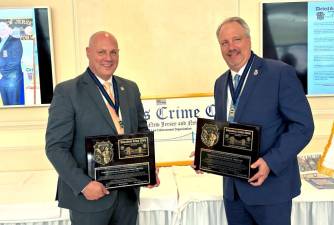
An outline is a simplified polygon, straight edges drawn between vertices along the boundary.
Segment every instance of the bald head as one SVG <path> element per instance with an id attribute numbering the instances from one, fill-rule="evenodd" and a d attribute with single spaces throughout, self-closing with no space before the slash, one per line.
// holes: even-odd
<path id="1" fill-rule="evenodd" d="M 89 47 L 90 47 L 96 44 L 97 41 L 99 41 L 99 39 L 104 38 L 109 39 L 117 44 L 117 40 L 111 33 L 104 31 L 99 31 L 95 33 L 90 37 L 89 42 Z"/>
<path id="2" fill-rule="evenodd" d="M 118 44 L 116 39 L 111 33 L 104 31 L 100 31 L 95 33 L 90 37 L 89 41 L 89 45 L 86 49 L 86 53 L 89 61 L 89 67 L 94 74 L 98 76 L 104 80 L 109 80 L 118 66 L 119 54 Z"/>

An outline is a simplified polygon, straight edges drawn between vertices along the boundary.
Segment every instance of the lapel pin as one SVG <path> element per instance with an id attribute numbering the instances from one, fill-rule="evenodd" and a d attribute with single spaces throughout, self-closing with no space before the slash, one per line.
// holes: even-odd
<path id="1" fill-rule="evenodd" d="M 125 90 L 123 86 L 120 87 L 120 88 L 123 92 Z"/>
<path id="2" fill-rule="evenodd" d="M 257 76 L 259 73 L 257 69 L 256 68 L 253 74 L 255 76 Z"/>

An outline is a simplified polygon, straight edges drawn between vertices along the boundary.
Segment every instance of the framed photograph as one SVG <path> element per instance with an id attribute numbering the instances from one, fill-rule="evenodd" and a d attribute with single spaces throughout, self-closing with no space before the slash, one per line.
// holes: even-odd
<path id="1" fill-rule="evenodd" d="M 51 102 L 53 94 L 55 72 L 54 71 L 52 39 L 51 14 L 50 8 L 46 7 L 35 7 L 31 8 L 0 8 L 0 107 L 11 107 L 38 106 L 48 104 Z"/>
<path id="2" fill-rule="evenodd" d="M 261 38 L 260 38 L 263 57 L 280 60 L 294 67 L 297 75 L 304 89 L 305 94 L 309 96 L 334 96 L 334 78 L 332 75 L 334 70 L 333 66 L 334 60 L 333 55 L 334 51 L 333 44 L 333 40 L 334 30 L 332 29 L 334 21 L 333 11 L 334 5 L 334 1 L 310 1 L 304 0 L 300 1 L 272 0 L 261 2 Z"/>

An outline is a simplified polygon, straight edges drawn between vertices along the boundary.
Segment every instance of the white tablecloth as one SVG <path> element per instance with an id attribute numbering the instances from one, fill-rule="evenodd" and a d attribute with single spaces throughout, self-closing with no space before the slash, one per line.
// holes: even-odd
<path id="1" fill-rule="evenodd" d="M 223 225 L 227 224 L 224 211 L 222 187 L 222 177 L 206 173 L 197 175 L 191 167 L 173 167 L 179 195 L 179 206 L 180 220 L 178 224 L 187 225 L 214 225 L 216 224 Z"/>
<path id="2" fill-rule="evenodd" d="M 0 173 L 0 225 L 16 225 L 20 224 L 35 225 L 65 225 L 70 224 L 68 210 L 59 208 L 56 201 L 54 201 L 56 190 L 57 175 L 55 171 L 52 170 L 48 171 L 7 172 Z M 159 187 L 151 189 L 145 188 L 141 188 L 140 203 L 140 207 L 138 219 L 139 224 L 152 225 L 156 224 L 165 225 L 176 224 L 178 213 L 178 199 L 177 187 L 172 169 L 164 168 L 159 172 L 161 183 Z"/>
<path id="3" fill-rule="evenodd" d="M 176 183 L 174 177 L 173 170 L 166 168 L 161 168 L 159 174 L 161 182 L 159 186 L 151 189 L 147 188 L 141 188 L 140 197 L 140 204 L 138 220 L 140 225 L 168 225 L 175 224 L 178 219 L 178 195 Z"/>
<path id="4" fill-rule="evenodd" d="M 23 221 L 27 224 L 41 224 L 46 221 L 58 223 L 61 221 L 67 221 L 67 217 L 62 214 L 62 210 L 58 208 L 57 204 L 54 200 L 56 189 L 56 184 L 57 176 L 56 171 L 48 171 L 6 172 L 0 172 L 0 224 L 13 224 L 20 223 Z"/>
<path id="5" fill-rule="evenodd" d="M 222 178 L 218 176 L 209 174 L 201 174 L 197 175 L 190 167 L 171 167 L 167 168 L 161 168 L 159 176 L 161 180 L 161 185 L 157 188 L 150 189 L 146 188 L 141 188 L 140 204 L 140 208 L 138 220 L 138 225 L 226 225 L 224 207 L 222 199 L 223 195 L 222 190 Z M 69 225 L 68 215 L 68 211 L 57 207 L 57 203 L 54 200 L 56 186 L 57 174 L 53 171 L 31 171 L 27 172 L 16 172 L 0 173 L 0 225 L 21 225 L 25 224 L 30 225 Z M 319 190 L 303 180 L 302 185 L 302 194 L 293 201 L 292 216 L 292 225 L 334 225 L 334 190 Z"/>
<path id="6" fill-rule="evenodd" d="M 223 202 L 222 201 L 223 196 L 222 191 L 222 178 L 218 176 L 206 174 L 198 175 L 194 174 L 192 169 L 188 167 L 175 167 L 173 168 L 178 187 L 179 195 L 180 220 L 180 224 L 185 225 L 201 225 L 205 224 L 210 225 L 223 225 L 227 224 L 226 219 Z M 293 200 L 292 213 L 292 225 L 334 225 L 334 189 L 327 189 L 319 190 L 307 182 L 302 179 L 302 194 Z"/>

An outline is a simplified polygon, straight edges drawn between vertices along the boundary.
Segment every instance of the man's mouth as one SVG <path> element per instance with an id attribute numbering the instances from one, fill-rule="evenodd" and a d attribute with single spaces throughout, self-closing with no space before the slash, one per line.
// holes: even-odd
<path id="1" fill-rule="evenodd" d="M 230 57 L 236 56 L 239 55 L 240 52 L 236 50 L 233 50 L 229 52 L 228 55 Z"/>
<path id="2" fill-rule="evenodd" d="M 113 67 L 113 64 L 102 64 L 101 66 L 108 69 Z"/>

